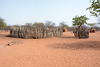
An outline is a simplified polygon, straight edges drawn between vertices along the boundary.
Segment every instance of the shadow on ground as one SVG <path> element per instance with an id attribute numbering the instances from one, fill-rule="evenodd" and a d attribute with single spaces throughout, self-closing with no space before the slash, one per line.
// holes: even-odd
<path id="1" fill-rule="evenodd" d="M 72 38 L 72 36 L 68 37 L 69 36 L 65 37 L 58 37 L 61 38 L 68 38 L 75 39 L 74 35 Z"/>
<path id="2" fill-rule="evenodd" d="M 6 37 L 12 37 L 10 35 L 6 35 Z"/>
<path id="3" fill-rule="evenodd" d="M 49 47 L 51 47 L 57 49 L 67 49 L 76 50 L 83 49 L 81 50 L 85 49 L 89 49 L 100 50 L 100 42 L 98 41 L 90 41 L 86 42 L 81 42 L 68 44 L 64 43 L 61 43 L 49 45 Z"/>

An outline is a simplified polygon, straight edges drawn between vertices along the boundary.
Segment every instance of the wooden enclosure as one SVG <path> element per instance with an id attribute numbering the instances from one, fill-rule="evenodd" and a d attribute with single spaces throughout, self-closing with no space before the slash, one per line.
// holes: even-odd
<path id="1" fill-rule="evenodd" d="M 10 36 L 13 37 L 19 38 L 30 39 L 37 39 L 46 38 L 57 37 L 61 36 L 63 32 L 61 28 L 57 27 L 50 28 L 40 27 L 27 27 L 29 28 L 25 27 L 12 27 L 10 31 Z"/>

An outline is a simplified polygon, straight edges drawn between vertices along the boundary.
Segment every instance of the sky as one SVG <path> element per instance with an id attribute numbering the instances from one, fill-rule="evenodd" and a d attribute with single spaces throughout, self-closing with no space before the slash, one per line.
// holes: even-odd
<path id="1" fill-rule="evenodd" d="M 52 21 L 57 25 L 59 25 L 60 22 L 65 21 L 67 25 L 72 26 L 72 18 L 74 18 L 77 14 L 78 16 L 85 15 L 87 16 L 85 17 L 91 18 L 86 22 L 91 23 L 92 23 L 96 22 L 96 18 L 91 16 L 90 15 L 89 10 L 86 10 L 86 8 L 90 6 L 90 0 L 0 0 L 0 17 L 3 18 L 8 25 L 17 25 L 15 24 L 24 25 L 26 23 L 42 22 L 45 23 L 45 21 Z"/>

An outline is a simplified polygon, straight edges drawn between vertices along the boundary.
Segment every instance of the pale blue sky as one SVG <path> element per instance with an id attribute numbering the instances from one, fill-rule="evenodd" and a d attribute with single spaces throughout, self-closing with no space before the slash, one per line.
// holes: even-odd
<path id="1" fill-rule="evenodd" d="M 77 15 L 85 15 L 89 18 L 91 19 L 87 22 L 95 22 L 95 21 L 94 17 L 90 17 L 90 15 L 89 11 L 86 11 L 86 8 L 90 6 L 90 5 L 89 1 L 91 0 L 0 0 L 0 17 L 6 20 L 4 21 L 9 25 L 17 24 L 21 24 L 21 25 L 30 22 L 28 23 L 32 22 L 30 23 L 39 22 L 46 22 L 44 21 L 48 20 L 52 21 L 56 23 L 56 25 L 60 25 L 58 24 L 62 21 L 66 21 L 69 26 L 73 25 L 72 24 L 72 18 L 76 16 Z"/>

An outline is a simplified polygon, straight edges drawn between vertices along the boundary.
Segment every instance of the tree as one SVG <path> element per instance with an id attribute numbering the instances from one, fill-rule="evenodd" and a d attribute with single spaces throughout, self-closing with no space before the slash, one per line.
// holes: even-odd
<path id="1" fill-rule="evenodd" d="M 88 18 L 84 15 L 84 16 L 77 17 L 79 16 L 77 16 L 71 20 L 73 20 L 72 23 L 73 21 L 73 26 L 78 26 L 79 29 L 82 25 L 87 24 L 89 23 L 85 22 L 90 18 Z"/>
<path id="2" fill-rule="evenodd" d="M 55 25 L 56 24 L 51 21 L 46 21 L 45 24 L 45 26 L 51 28 L 55 26 Z"/>
<path id="3" fill-rule="evenodd" d="M 93 0 L 90 7 L 89 7 L 85 10 L 90 10 L 90 12 L 92 15 L 97 17 L 100 16 L 100 0 Z"/>
<path id="4" fill-rule="evenodd" d="M 31 23 L 26 23 L 25 26 L 29 28 L 32 27 L 33 24 Z"/>
<path id="5" fill-rule="evenodd" d="M 7 26 L 3 19 L 1 17 L 0 19 L 0 29 L 5 29 Z"/>
<path id="6" fill-rule="evenodd" d="M 16 24 L 12 26 L 16 27 L 20 27 L 22 25 Z"/>
<path id="7" fill-rule="evenodd" d="M 86 25 L 93 26 L 96 24 L 94 23 L 89 23 Z"/>
<path id="8" fill-rule="evenodd" d="M 85 10 L 90 10 L 90 12 L 92 16 L 96 16 L 98 19 L 98 23 L 96 24 L 100 24 L 100 0 L 92 0 L 91 4 L 92 5 Z"/>
<path id="9" fill-rule="evenodd" d="M 64 27 L 68 28 L 69 26 L 65 23 L 67 22 L 61 21 L 63 22 L 59 23 L 59 27 L 60 25 L 64 30 Z"/>
<path id="10" fill-rule="evenodd" d="M 43 29 L 44 25 L 42 22 L 39 23 L 35 22 L 33 25 L 33 27 L 42 27 Z"/>

